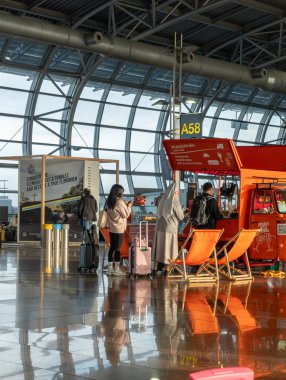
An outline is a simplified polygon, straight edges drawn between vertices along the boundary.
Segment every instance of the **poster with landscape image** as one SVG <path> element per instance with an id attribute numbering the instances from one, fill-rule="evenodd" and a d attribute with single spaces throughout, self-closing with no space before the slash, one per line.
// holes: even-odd
<path id="1" fill-rule="evenodd" d="M 46 178 L 45 182 L 46 190 L 45 215 L 45 223 L 61 223 L 70 225 L 70 241 L 81 241 L 81 237 L 79 224 L 77 216 L 77 205 L 81 195 L 82 190 L 84 167 L 84 161 L 52 159 L 46 161 Z M 41 202 L 42 180 L 42 160 L 38 158 L 20 161 L 19 169 L 19 183 L 20 187 L 19 198 L 19 241 L 41 241 Z"/>

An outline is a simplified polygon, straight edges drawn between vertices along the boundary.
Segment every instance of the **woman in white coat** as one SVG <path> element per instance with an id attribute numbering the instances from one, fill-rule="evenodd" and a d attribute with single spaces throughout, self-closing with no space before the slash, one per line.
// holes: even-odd
<path id="1" fill-rule="evenodd" d="M 179 190 L 176 190 L 176 183 L 171 183 L 162 197 L 159 203 L 157 213 L 157 219 L 155 232 L 155 236 L 153 244 L 153 251 L 154 269 L 155 271 L 161 268 L 168 271 L 169 263 L 169 259 L 176 259 L 178 252 L 178 224 L 184 217 L 184 213 L 179 200 Z"/>

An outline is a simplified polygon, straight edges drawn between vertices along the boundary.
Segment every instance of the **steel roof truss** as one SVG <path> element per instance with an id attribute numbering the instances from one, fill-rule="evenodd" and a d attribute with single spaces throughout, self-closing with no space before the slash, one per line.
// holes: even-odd
<path id="1" fill-rule="evenodd" d="M 36 118 L 38 119 L 43 117 L 44 116 L 52 114 L 59 112 L 64 111 L 70 108 L 69 105 L 68 107 L 64 107 L 64 108 L 57 109 L 44 113 L 36 115 L 34 115 L 35 120 Z"/>
<path id="2" fill-rule="evenodd" d="M 66 138 L 59 134 L 53 130 L 37 119 L 35 117 L 34 121 L 47 130 L 61 139 L 66 141 Z"/>
<path id="3" fill-rule="evenodd" d="M 51 74 L 46 73 L 48 74 L 46 75 L 56 88 L 61 94 L 68 102 L 69 103 L 71 104 L 72 103 L 71 98 L 70 100 L 58 85 L 53 79 L 50 75 Z"/>

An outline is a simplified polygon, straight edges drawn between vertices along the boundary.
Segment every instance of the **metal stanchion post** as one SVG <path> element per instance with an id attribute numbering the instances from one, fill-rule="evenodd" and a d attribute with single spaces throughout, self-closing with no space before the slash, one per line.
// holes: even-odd
<path id="1" fill-rule="evenodd" d="M 54 271 L 55 273 L 59 273 L 60 271 L 60 248 L 61 234 L 62 224 L 54 224 L 53 227 L 53 240 L 54 246 L 53 244 L 54 256 Z"/>
<path id="2" fill-rule="evenodd" d="M 45 248 L 45 263 L 44 270 L 47 274 L 52 272 L 52 235 L 53 225 L 51 224 L 43 224 L 42 227 L 42 247 Z"/>
<path id="3" fill-rule="evenodd" d="M 47 249 L 50 250 L 52 249 L 52 235 L 53 225 L 51 224 L 43 224 L 42 227 L 42 247 Z"/>
<path id="4" fill-rule="evenodd" d="M 62 254 L 62 265 L 63 271 L 64 273 L 68 273 L 69 270 L 68 265 L 68 254 L 69 236 L 69 224 L 63 224 L 62 227 L 62 238 L 61 242 Z"/>
<path id="5" fill-rule="evenodd" d="M 62 249 L 68 249 L 69 241 L 69 226 L 70 228 L 69 224 L 62 224 L 62 239 L 61 243 Z"/>

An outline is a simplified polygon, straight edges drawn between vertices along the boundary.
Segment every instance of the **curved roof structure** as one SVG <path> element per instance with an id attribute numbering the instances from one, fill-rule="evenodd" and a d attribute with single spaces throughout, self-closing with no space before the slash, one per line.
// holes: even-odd
<path id="1" fill-rule="evenodd" d="M 1 58 L 0 79 L 0 117 L 2 128 L 0 138 L 0 151 L 2 156 L 14 155 L 53 154 L 121 159 L 121 181 L 127 193 L 134 194 L 137 189 L 161 190 L 165 186 L 159 154 L 162 139 L 169 131 L 170 89 L 173 82 L 179 85 L 179 64 L 174 78 L 172 69 L 174 58 L 174 35 L 176 31 L 176 44 L 183 47 L 177 50 L 176 62 L 182 57 L 182 95 L 180 100 L 182 112 L 202 112 L 204 116 L 203 133 L 205 137 L 233 138 L 237 145 L 285 144 L 285 95 L 286 89 L 284 45 L 285 37 L 284 27 L 286 4 L 281 0 L 273 0 L 270 5 L 267 0 L 154 0 L 150 1 L 138 0 L 80 0 L 76 1 L 60 0 L 0 0 L 0 53 Z M 114 180 L 112 167 L 104 165 L 101 176 L 101 194 L 106 194 Z M 2 177 L 8 180 L 8 187 L 16 191 L 14 165 L 1 162 Z"/>

